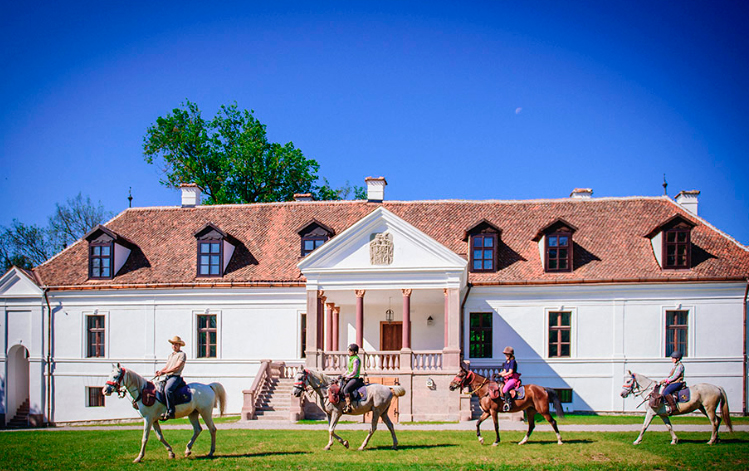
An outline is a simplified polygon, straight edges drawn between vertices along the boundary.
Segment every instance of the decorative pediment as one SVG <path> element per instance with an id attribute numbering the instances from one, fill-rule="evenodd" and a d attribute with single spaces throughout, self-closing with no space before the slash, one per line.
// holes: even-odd
<path id="1" fill-rule="evenodd" d="M 0 297 L 9 298 L 13 298 L 38 297 L 42 295 L 42 291 L 33 274 L 17 267 L 13 267 L 0 278 Z"/>

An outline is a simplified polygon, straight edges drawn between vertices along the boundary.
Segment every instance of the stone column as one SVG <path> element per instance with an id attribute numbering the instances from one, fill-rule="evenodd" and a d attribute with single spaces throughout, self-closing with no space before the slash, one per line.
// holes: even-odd
<path id="1" fill-rule="evenodd" d="M 356 298 L 356 342 L 358 346 L 362 349 L 364 349 L 363 341 L 364 305 L 364 300 L 365 290 L 355 290 Z"/>
<path id="2" fill-rule="evenodd" d="M 317 315 L 317 321 L 318 325 L 317 334 L 317 343 L 318 349 L 322 349 L 324 345 L 324 306 L 326 298 L 324 295 L 324 291 L 320 290 L 318 292 L 318 302 L 316 311 Z"/>
<path id="3" fill-rule="evenodd" d="M 449 288 L 445 290 L 445 347 L 443 351 L 443 367 L 453 369 L 458 369 L 460 360 L 460 290 L 457 288 Z"/>
<path id="4" fill-rule="evenodd" d="M 333 309 L 332 337 L 333 339 L 333 351 L 340 351 L 339 344 L 339 329 L 340 307 L 335 306 Z"/>
<path id="5" fill-rule="evenodd" d="M 410 297 L 412 293 L 412 289 L 402 289 L 403 297 L 403 316 L 402 339 L 402 349 L 411 349 L 411 333 L 410 310 Z"/>
<path id="6" fill-rule="evenodd" d="M 317 314 L 318 302 L 318 294 L 316 290 L 307 290 L 307 311 L 306 320 L 307 324 L 306 339 L 306 349 L 305 353 L 306 357 L 306 367 L 319 368 L 318 361 L 318 318 Z"/>
<path id="7" fill-rule="evenodd" d="M 334 307 L 333 303 L 327 303 L 326 306 L 327 306 L 326 317 L 327 319 L 325 333 L 326 333 L 325 350 L 329 352 L 333 350 L 333 311 Z"/>

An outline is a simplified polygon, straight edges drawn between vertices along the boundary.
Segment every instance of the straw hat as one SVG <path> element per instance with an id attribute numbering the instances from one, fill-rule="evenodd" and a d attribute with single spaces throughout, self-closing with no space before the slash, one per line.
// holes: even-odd
<path id="1" fill-rule="evenodd" d="M 185 342 L 178 336 L 174 336 L 173 338 L 168 340 L 170 343 L 174 344 L 178 344 L 181 346 L 185 346 Z"/>

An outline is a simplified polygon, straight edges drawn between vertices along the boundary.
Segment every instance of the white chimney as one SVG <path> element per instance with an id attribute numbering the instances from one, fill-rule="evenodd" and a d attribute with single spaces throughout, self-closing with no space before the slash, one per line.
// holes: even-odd
<path id="1" fill-rule="evenodd" d="M 298 193 L 294 193 L 293 197 L 295 201 L 313 201 L 312 194 L 310 193 L 306 193 L 302 194 Z"/>
<path id="2" fill-rule="evenodd" d="M 181 201 L 182 207 L 194 207 L 200 205 L 201 201 L 201 189 L 195 184 L 181 184 L 180 187 L 182 193 L 181 196 Z"/>
<path id="3" fill-rule="evenodd" d="M 578 199 L 588 199 L 592 198 L 593 190 L 589 188 L 575 188 L 570 195 L 571 198 Z"/>
<path id="4" fill-rule="evenodd" d="M 698 214 L 698 198 L 701 192 L 697 190 L 692 190 L 690 191 L 682 191 L 675 197 L 675 201 L 680 205 L 686 210 L 696 215 Z"/>
<path id="5" fill-rule="evenodd" d="M 367 198 L 369 202 L 382 202 L 384 199 L 384 189 L 387 183 L 384 177 L 367 177 L 365 181 L 367 185 Z"/>

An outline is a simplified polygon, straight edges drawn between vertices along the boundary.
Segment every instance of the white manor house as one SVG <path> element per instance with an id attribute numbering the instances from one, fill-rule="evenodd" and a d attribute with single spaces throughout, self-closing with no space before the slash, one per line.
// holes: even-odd
<path id="1" fill-rule="evenodd" d="M 315 404 L 292 397 L 284 386 L 301 366 L 337 374 L 344 370 L 347 344 L 360 344 L 367 380 L 405 386 L 406 392 L 392 412 L 397 421 L 457 421 L 471 418 L 471 399 L 447 388 L 462 362 L 481 373 L 492 374 L 504 360 L 503 347 L 514 346 L 523 381 L 557 389 L 567 411 L 635 412 L 640 401 L 619 396 L 627 369 L 662 379 L 670 371 L 670 352 L 683 351 L 687 383 L 710 382 L 725 387 L 732 412 L 747 411 L 747 303 L 749 249 L 697 216 L 699 191 L 682 192 L 676 197 L 593 197 L 590 189 L 576 189 L 568 198 L 519 201 L 484 200 L 387 201 L 384 178 L 367 178 L 368 201 L 312 201 L 308 194 L 288 203 L 201 206 L 199 187 L 183 185 L 181 206 L 129 208 L 31 272 L 14 268 L 0 277 L 0 425 L 28 422 L 36 424 L 138 417 L 129 400 L 101 396 L 100 390 L 115 362 L 150 379 L 172 350 L 167 340 L 178 334 L 185 341 L 188 360 L 184 373 L 187 382 L 221 382 L 227 390 L 227 411 L 248 420 L 270 416 L 290 421 L 317 414 Z"/>

